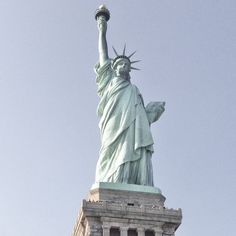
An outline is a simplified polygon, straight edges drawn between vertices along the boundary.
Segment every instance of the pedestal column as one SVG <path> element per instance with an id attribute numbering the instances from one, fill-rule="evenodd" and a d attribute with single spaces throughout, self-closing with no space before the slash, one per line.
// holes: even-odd
<path id="1" fill-rule="evenodd" d="M 137 229 L 138 235 L 139 236 L 145 236 L 145 232 L 144 228 L 139 228 Z"/>
<path id="2" fill-rule="evenodd" d="M 102 226 L 103 232 L 103 236 L 110 236 L 110 227 L 108 226 Z"/>
<path id="3" fill-rule="evenodd" d="M 163 231 L 164 230 L 159 229 L 155 230 L 155 236 L 163 236 Z"/>
<path id="4" fill-rule="evenodd" d="M 120 235 L 123 236 L 127 236 L 128 234 L 128 227 L 121 227 L 120 230 Z"/>

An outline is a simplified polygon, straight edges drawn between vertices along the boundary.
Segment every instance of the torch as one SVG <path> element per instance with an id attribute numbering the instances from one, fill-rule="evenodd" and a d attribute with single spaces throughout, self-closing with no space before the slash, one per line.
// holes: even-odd
<path id="1" fill-rule="evenodd" d="M 101 5 L 95 12 L 95 16 L 96 22 L 100 16 L 104 16 L 106 21 L 108 21 L 110 18 L 110 13 L 108 9 L 107 9 L 105 5 Z"/>

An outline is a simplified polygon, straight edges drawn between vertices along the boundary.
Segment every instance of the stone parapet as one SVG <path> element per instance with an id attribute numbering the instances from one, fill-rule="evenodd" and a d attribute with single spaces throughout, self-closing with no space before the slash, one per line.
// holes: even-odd
<path id="1" fill-rule="evenodd" d="M 81 209 L 72 235 L 75 236 L 105 236 L 112 235 L 113 229 L 121 235 L 129 235 L 130 230 L 135 231 L 138 236 L 151 235 L 160 236 L 167 235 L 172 236 L 181 223 L 182 217 L 182 213 L 181 209 L 169 209 L 164 206 L 165 197 L 159 192 L 143 192 L 114 189 L 95 189 L 90 190 L 88 200 L 83 200 Z"/>
<path id="2" fill-rule="evenodd" d="M 110 202 L 114 203 L 119 204 L 123 203 L 132 206 L 143 206 L 141 205 L 149 206 L 147 205 L 154 206 L 164 207 L 165 198 L 161 193 L 160 189 L 154 187 L 129 184 L 124 184 L 104 183 L 100 183 L 99 187 L 96 188 L 93 186 L 89 194 L 88 199 L 90 201 Z"/>

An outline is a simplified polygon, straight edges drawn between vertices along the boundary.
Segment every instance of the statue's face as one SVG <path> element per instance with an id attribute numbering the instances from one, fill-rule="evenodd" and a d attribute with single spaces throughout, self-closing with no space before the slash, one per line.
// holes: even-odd
<path id="1" fill-rule="evenodd" d="M 130 63 L 127 59 L 123 58 L 119 59 L 116 63 L 115 70 L 117 75 L 121 75 L 120 76 L 129 74 L 130 70 Z"/>

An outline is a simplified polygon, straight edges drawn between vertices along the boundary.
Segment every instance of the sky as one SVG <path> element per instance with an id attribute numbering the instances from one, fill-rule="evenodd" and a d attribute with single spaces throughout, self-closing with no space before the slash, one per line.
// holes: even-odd
<path id="1" fill-rule="evenodd" d="M 150 101 L 166 101 L 166 111 L 157 123 L 152 125 L 152 133 L 155 141 L 153 159 L 155 186 L 160 188 L 166 198 L 165 207 L 174 209 L 181 208 L 183 212 L 183 220 L 175 236 L 223 235 L 233 236 L 235 222 L 236 176 L 236 57 L 236 2 L 232 0 L 151 0 L 147 1 L 121 0 L 117 1 L 45 0 L 1 0 L 0 5 L 0 200 L 0 236 L 17 236 L 62 236 L 71 235 L 82 201 L 86 197 L 94 181 L 96 164 L 100 146 L 100 138 L 96 108 L 99 101 L 96 91 L 95 76 L 93 68 L 98 59 L 98 33 L 94 13 L 98 6 L 105 3 L 111 12 L 107 35 L 110 58 L 114 57 L 111 45 L 121 52 L 126 42 L 128 52 L 138 51 L 133 58 L 141 61 L 137 66 L 142 70 L 131 72 L 131 81 L 140 89 L 146 104 Z"/>

